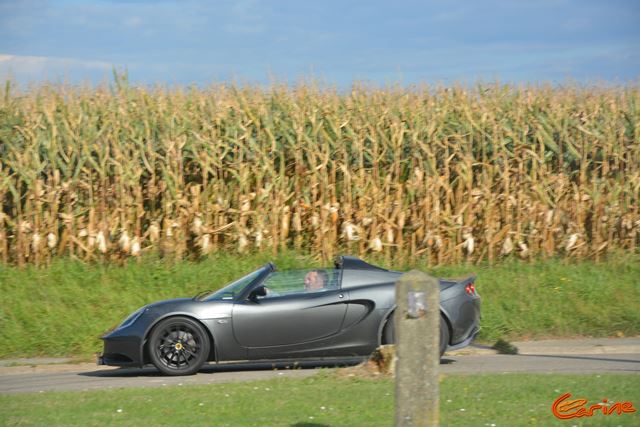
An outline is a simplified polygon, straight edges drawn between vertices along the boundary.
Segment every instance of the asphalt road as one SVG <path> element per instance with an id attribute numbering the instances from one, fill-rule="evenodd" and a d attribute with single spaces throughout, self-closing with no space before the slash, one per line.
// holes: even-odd
<path id="1" fill-rule="evenodd" d="M 205 366 L 197 375 L 185 377 L 162 377 L 154 368 L 136 369 L 123 369 L 86 364 L 4 367 L 0 368 L 0 393 L 12 393 L 62 391 L 76 391 L 128 387 L 188 386 L 195 384 L 210 384 L 287 377 L 301 378 L 316 374 L 319 368 L 334 368 L 357 363 L 360 359 L 347 359 L 336 362 L 290 364 L 282 363 L 248 363 Z M 482 374 L 516 372 L 547 373 L 607 373 L 640 374 L 640 338 L 619 340 L 589 340 L 573 341 L 573 346 L 561 341 L 544 341 L 536 343 L 520 343 L 521 354 L 515 355 L 496 354 L 487 348 L 476 347 L 464 352 L 455 352 L 445 355 L 440 366 L 442 374 Z"/>

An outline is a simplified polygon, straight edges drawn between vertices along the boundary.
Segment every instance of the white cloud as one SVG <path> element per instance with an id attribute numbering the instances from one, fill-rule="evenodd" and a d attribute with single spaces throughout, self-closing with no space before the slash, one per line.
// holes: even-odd
<path id="1" fill-rule="evenodd" d="M 55 80 L 71 78 L 73 80 L 80 80 L 84 79 L 95 80 L 104 77 L 107 73 L 111 71 L 113 65 L 103 61 L 40 56 L 28 56 L 4 54 L 0 53 L 0 80 L 5 80 L 10 78 L 22 82 L 26 82 L 38 80 Z"/>
<path id="2" fill-rule="evenodd" d="M 143 23 L 143 21 L 140 17 L 136 16 L 131 16 L 123 20 L 123 23 L 125 27 L 134 28 L 140 27 Z"/>

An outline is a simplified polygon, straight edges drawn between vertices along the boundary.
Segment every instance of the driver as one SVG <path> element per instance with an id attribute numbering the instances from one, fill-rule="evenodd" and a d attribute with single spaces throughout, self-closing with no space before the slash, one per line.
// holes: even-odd
<path id="1" fill-rule="evenodd" d="M 304 282 L 305 290 L 308 292 L 313 292 L 318 291 L 324 289 L 325 285 L 325 277 L 320 271 L 316 270 L 311 270 L 305 277 Z"/>

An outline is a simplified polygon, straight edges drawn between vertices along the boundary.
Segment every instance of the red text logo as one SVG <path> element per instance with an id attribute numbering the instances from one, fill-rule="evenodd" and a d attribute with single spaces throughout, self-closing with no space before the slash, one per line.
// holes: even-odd
<path id="1" fill-rule="evenodd" d="M 636 410 L 631 402 L 627 401 L 623 402 L 610 402 L 606 399 L 599 403 L 587 405 L 587 399 L 571 399 L 571 393 L 565 393 L 556 399 L 552 405 L 552 411 L 555 417 L 562 419 L 566 419 L 586 417 L 590 417 L 596 415 L 602 415 L 606 416 L 613 415 L 621 415 L 625 413 L 634 413 Z"/>

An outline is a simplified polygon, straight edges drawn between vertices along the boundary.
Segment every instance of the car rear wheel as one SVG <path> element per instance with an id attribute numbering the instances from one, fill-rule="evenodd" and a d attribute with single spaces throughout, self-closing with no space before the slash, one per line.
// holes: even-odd
<path id="1" fill-rule="evenodd" d="M 161 372 L 167 375 L 188 375 L 195 374 L 207 360 L 210 347 L 208 336 L 200 324 L 186 317 L 173 317 L 162 321 L 153 329 L 148 342 L 148 350 L 151 361 Z"/>
<path id="2" fill-rule="evenodd" d="M 450 340 L 448 324 L 444 317 L 441 314 L 440 319 L 440 357 L 442 357 L 446 350 Z"/>
<path id="3" fill-rule="evenodd" d="M 446 321 L 442 315 L 440 317 L 440 346 L 439 350 L 440 354 L 440 357 L 442 357 L 448 345 L 450 339 L 448 325 Z M 388 319 L 384 327 L 382 337 L 382 344 L 395 344 L 394 319 L 394 314 L 392 313 Z"/>

